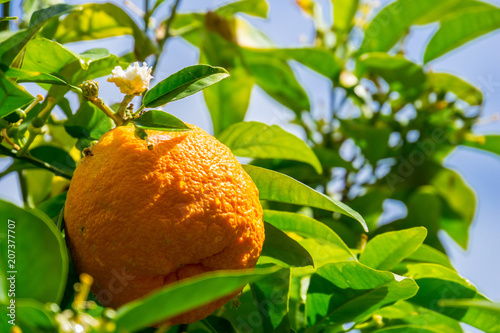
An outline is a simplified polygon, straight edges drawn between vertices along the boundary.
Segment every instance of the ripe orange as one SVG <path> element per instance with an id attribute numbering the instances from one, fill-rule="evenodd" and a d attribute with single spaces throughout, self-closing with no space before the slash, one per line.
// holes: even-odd
<path id="1" fill-rule="evenodd" d="M 228 148 L 204 131 L 194 126 L 188 132 L 171 132 L 147 131 L 149 138 L 154 144 L 154 150 L 148 150 L 146 142 L 135 137 L 133 127 L 121 126 L 106 133 L 92 149 L 92 154 L 83 158 L 76 168 L 68 193 L 64 213 L 67 241 L 77 271 L 87 273 L 94 277 L 93 292 L 103 305 L 117 307 L 145 295 L 165 284 L 213 270 L 254 268 L 260 254 L 264 239 L 262 211 L 256 186 Z M 234 294 L 169 320 L 169 324 L 190 323 L 204 318 L 236 295 Z"/>

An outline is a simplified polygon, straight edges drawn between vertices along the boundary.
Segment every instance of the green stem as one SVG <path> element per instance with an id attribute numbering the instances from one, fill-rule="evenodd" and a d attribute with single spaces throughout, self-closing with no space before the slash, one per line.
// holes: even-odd
<path id="1" fill-rule="evenodd" d="M 97 98 L 93 98 L 95 99 L 89 101 L 92 103 L 105 113 L 108 117 L 112 119 L 116 125 L 117 126 L 118 126 L 122 125 L 124 121 L 123 120 L 116 117 L 116 115 L 112 109 L 104 103 L 102 99 Z"/>
<path id="2" fill-rule="evenodd" d="M 3 7 L 2 16 L 7 17 L 9 16 L 10 12 L 10 3 L 8 0 L 7 2 L 3 4 Z M 8 21 L 4 21 L 0 22 L 0 31 L 11 30 L 9 29 L 10 25 L 10 22 Z"/>
<path id="3" fill-rule="evenodd" d="M 20 184 L 20 187 L 23 200 L 24 206 L 28 208 L 34 208 L 34 204 L 28 194 L 28 187 L 25 176 L 23 174 L 23 170 L 22 170 L 17 171 L 17 172 Z"/>
<path id="4" fill-rule="evenodd" d="M 71 179 L 72 175 L 65 172 L 50 164 L 40 160 L 28 155 L 18 156 L 17 157 L 16 153 L 3 146 L 0 145 L 0 154 L 12 157 L 16 159 L 24 161 L 29 163 L 37 167 L 50 171 L 55 174 L 59 176 L 63 177 L 67 179 Z"/>
<path id="5" fill-rule="evenodd" d="M 26 142 L 16 154 L 18 157 L 21 156 L 25 155 L 25 154 L 30 146 L 34 141 L 36 137 L 39 134 L 32 132 L 34 131 L 29 131 L 28 138 L 27 142 Z"/>
<path id="6" fill-rule="evenodd" d="M 127 107 L 134 97 L 134 95 L 125 95 L 125 96 L 120 105 L 118 113 L 119 117 L 121 117 L 123 120 L 125 117 L 125 112 Z"/>

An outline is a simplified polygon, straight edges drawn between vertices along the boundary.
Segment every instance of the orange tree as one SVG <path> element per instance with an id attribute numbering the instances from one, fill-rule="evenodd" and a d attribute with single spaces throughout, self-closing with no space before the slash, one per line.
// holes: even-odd
<path id="1" fill-rule="evenodd" d="M 121 8 L 111 3 L 45 6 L 46 2 L 24 1 L 24 16 L 17 30 L 10 30 L 9 3 L 4 0 L 0 51 L 1 155 L 13 161 L 0 175 L 18 173 L 25 208 L 0 201 L 1 230 L 0 293 L 2 331 L 45 332 L 102 332 L 155 331 L 154 325 L 245 288 L 236 299 L 194 324 L 169 327 L 160 325 L 159 331 L 258 332 L 348 332 L 462 332 L 461 321 L 487 332 L 500 332 L 499 308 L 455 272 L 436 234 L 442 229 L 465 249 L 475 208 L 475 195 L 459 175 L 441 164 L 451 149 L 461 144 L 499 154 L 498 136 L 477 136 L 470 131 L 480 114 L 483 98 L 478 88 L 450 74 L 433 72 L 405 58 L 403 44 L 411 26 L 439 22 L 439 28 L 426 46 L 424 64 L 500 26 L 500 8 L 478 1 L 397 0 L 374 14 L 369 5 L 355 0 L 333 0 L 333 25 L 325 22 L 318 2 L 301 0 L 296 3 L 315 22 L 315 44 L 301 48 L 278 48 L 261 32 L 237 13 L 266 18 L 269 6 L 265 0 L 238 0 L 205 13 L 177 13 L 180 1 L 160 1 L 145 3 L 144 16 L 132 18 Z M 154 109 L 202 90 L 212 119 L 214 136 L 238 156 L 252 159 L 244 168 L 257 186 L 264 211 L 266 238 L 256 270 L 209 272 L 162 288 L 113 310 L 105 308 L 88 292 L 93 278 L 84 274 L 78 277 L 66 248 L 63 213 L 70 180 L 83 155 L 91 155 L 96 140 L 116 126 L 134 126 L 137 138 L 154 151 L 151 129 L 167 132 L 185 129 L 186 125 L 166 112 Z M 109 107 L 99 98 L 98 87 L 92 79 L 109 75 L 115 70 L 112 81 L 123 86 L 127 71 L 122 73 L 116 67 L 127 68 L 131 62 L 150 59 L 153 72 L 170 37 L 180 37 L 199 49 L 200 64 L 182 69 L 150 89 L 126 90 L 122 103 Z M 278 127 L 244 120 L 254 85 L 296 114 L 292 123 L 300 125 L 306 134 L 304 141 Z M 320 118 L 312 116 L 308 97 L 290 66 L 291 60 L 306 66 L 332 82 L 330 116 Z M 69 43 L 131 34 L 135 44 L 128 54 L 114 55 L 104 48 L 78 53 L 63 45 Z M 386 199 L 398 200 L 407 206 L 407 218 L 378 226 Z M 34 98 L 21 84 L 36 81 L 47 93 Z M 169 5 L 170 13 L 156 26 L 150 23 Z M 50 115 L 56 105 L 64 112 L 65 120 Z M 129 105 L 135 94 L 143 97 L 139 108 Z M 67 94 L 79 96 L 77 106 L 68 102 Z M 115 277 L 126 286 L 126 276 Z"/>

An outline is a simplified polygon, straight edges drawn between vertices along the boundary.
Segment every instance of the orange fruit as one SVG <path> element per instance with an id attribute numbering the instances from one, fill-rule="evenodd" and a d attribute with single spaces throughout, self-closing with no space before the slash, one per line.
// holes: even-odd
<path id="1" fill-rule="evenodd" d="M 67 241 L 77 272 L 90 274 L 94 279 L 92 291 L 103 305 L 115 308 L 145 295 L 167 284 L 209 271 L 253 268 L 258 260 L 264 240 L 263 213 L 258 197 L 258 190 L 229 149 L 213 137 L 197 127 L 190 125 L 191 130 L 184 132 L 147 131 L 149 139 L 154 145 L 154 150 L 148 150 L 146 142 L 135 137 L 133 126 L 118 127 L 104 134 L 88 156 L 82 159 L 75 170 L 67 196 L 64 214 Z M 204 318 L 235 296 L 237 293 L 171 319 L 168 324 L 190 323 Z"/>

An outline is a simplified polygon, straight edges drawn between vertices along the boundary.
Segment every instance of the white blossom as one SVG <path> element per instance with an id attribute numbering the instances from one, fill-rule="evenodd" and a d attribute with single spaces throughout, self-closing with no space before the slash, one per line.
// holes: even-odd
<path id="1" fill-rule="evenodd" d="M 114 82 L 118 88 L 119 87 L 121 92 L 128 95 L 139 95 L 149 88 L 150 81 L 153 77 L 151 75 L 152 68 L 148 67 L 144 61 L 142 68 L 137 61 L 132 64 L 124 71 L 120 66 L 116 66 L 112 71 L 112 76 L 108 78 L 108 82 Z"/>

